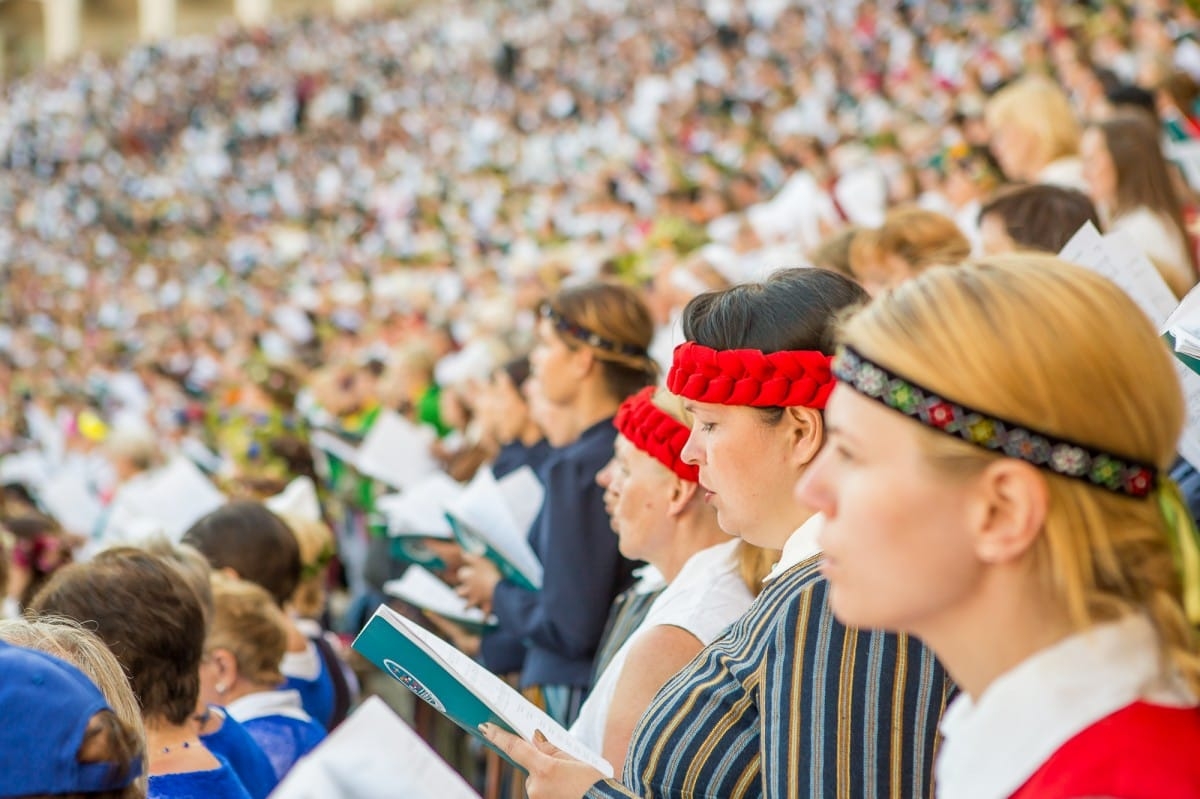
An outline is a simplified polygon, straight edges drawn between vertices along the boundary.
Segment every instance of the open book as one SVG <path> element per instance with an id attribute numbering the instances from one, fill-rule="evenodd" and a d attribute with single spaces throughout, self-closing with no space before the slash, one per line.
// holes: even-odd
<path id="1" fill-rule="evenodd" d="M 478 794 L 378 697 L 369 698 L 314 750 L 298 762 L 272 794 L 273 799 L 329 799 L 337 797 L 352 797 L 356 799 L 478 799 Z"/>
<path id="2" fill-rule="evenodd" d="M 481 468 L 461 495 L 447 506 L 446 516 L 455 536 L 466 551 L 485 556 L 495 563 L 504 577 L 531 590 L 541 589 L 543 575 L 541 563 L 528 544 L 528 531 L 541 506 L 544 496 L 544 487 L 530 468 L 523 467 L 497 481 L 489 468 Z"/>
<path id="3" fill-rule="evenodd" d="M 382 605 L 353 643 L 355 649 L 469 733 L 490 746 L 477 729 L 481 723 L 491 723 L 529 740 L 540 730 L 552 744 L 572 756 L 596 768 L 610 778 L 613 773 L 611 765 L 579 742 L 563 728 L 501 680 L 451 645 Z"/>
<path id="4" fill-rule="evenodd" d="M 481 634 L 497 625 L 496 617 L 485 614 L 477 608 L 469 608 L 464 599 L 458 596 L 452 588 L 420 565 L 409 566 L 402 578 L 386 582 L 383 587 L 385 593 L 423 610 L 435 613 L 463 627 L 472 633 Z"/>
<path id="5" fill-rule="evenodd" d="M 390 542 L 390 554 L 395 559 L 417 564 L 435 571 L 443 570 L 447 566 L 428 545 L 428 539 L 454 541 L 454 534 L 445 514 L 446 507 L 462 493 L 464 487 L 443 472 L 436 472 L 399 493 L 379 497 L 375 504 L 376 510 L 385 518 Z"/>

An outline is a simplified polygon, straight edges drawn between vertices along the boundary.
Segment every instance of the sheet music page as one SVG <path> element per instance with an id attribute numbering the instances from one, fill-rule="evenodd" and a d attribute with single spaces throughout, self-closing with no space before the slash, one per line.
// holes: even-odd
<path id="1" fill-rule="evenodd" d="M 436 438 L 436 433 L 429 427 L 416 425 L 394 412 L 386 411 L 379 415 L 358 450 L 357 468 L 360 473 L 399 489 L 404 489 L 439 471 L 440 466 L 429 451 Z"/>
<path id="2" fill-rule="evenodd" d="M 399 631 L 418 643 L 457 676 L 460 681 L 492 708 L 520 735 L 527 740 L 531 740 L 536 729 L 540 730 L 552 744 L 570 755 L 591 765 L 609 777 L 613 774 L 612 766 L 596 753 L 587 748 L 556 722 L 496 676 L 448 643 L 383 605 L 377 612 Z"/>
<path id="3" fill-rule="evenodd" d="M 504 491 L 497 482 L 490 468 L 483 467 L 479 471 L 463 493 L 447 510 L 483 537 L 521 572 L 529 576 L 535 585 L 540 585 L 543 573 L 542 565 L 528 543 L 528 525 L 520 528 Z M 529 488 L 520 477 L 510 487 L 514 494 Z"/>
<path id="4" fill-rule="evenodd" d="M 439 471 L 399 493 L 379 497 L 376 501 L 376 509 L 388 519 L 390 535 L 418 535 L 432 538 L 453 539 L 453 532 L 444 515 L 446 510 L 463 492 L 464 487 L 444 473 Z"/>
<path id="5" fill-rule="evenodd" d="M 272 795 L 272 799 L 329 799 L 333 797 L 352 797 L 356 799 L 478 799 L 478 795 L 456 771 L 452 768 L 376 695 L 364 701 L 335 731 L 312 752 L 300 760 Z"/>
<path id="6" fill-rule="evenodd" d="M 510 509 L 517 529 L 527 537 L 532 522 L 543 505 L 545 494 L 544 487 L 530 466 L 523 466 L 499 480 L 498 485 Z"/>
<path id="7" fill-rule="evenodd" d="M 1115 233 L 1102 236 L 1089 221 L 1076 233 L 1060 252 L 1060 257 L 1096 272 L 1116 284 L 1136 303 L 1155 325 L 1159 330 L 1179 304 L 1176 298 L 1153 265 L 1127 233 Z"/>
<path id="8" fill-rule="evenodd" d="M 449 619 L 467 622 L 477 625 L 496 624 L 495 616 L 486 615 L 477 608 L 468 608 L 466 601 L 440 579 L 420 565 L 412 564 L 401 578 L 386 582 L 383 587 L 386 594 L 398 598 L 418 607 L 436 613 Z"/>

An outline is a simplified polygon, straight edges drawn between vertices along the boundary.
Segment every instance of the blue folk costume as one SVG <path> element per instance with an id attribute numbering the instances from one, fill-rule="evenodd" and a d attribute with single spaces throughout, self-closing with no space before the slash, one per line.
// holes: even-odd
<path id="1" fill-rule="evenodd" d="M 566 726 L 574 719 L 590 685 L 594 659 L 612 601 L 631 582 L 634 563 L 621 556 L 603 502 L 603 490 L 595 482 L 596 475 L 612 457 L 616 431 L 609 417 L 590 426 L 576 441 L 553 452 L 539 471 L 546 489 L 544 504 L 531 527 L 528 541 L 545 568 L 542 590 L 530 591 L 505 579 L 496 586 L 492 608 L 503 630 L 521 641 L 528 648 L 519 686 L 534 691 L 552 717 Z"/>
<path id="2" fill-rule="evenodd" d="M 223 719 L 221 727 L 210 733 L 201 735 L 201 741 L 213 754 L 223 758 L 228 762 L 252 799 L 266 799 L 278 783 L 274 768 L 264 752 L 241 724 L 218 707 L 208 707 L 208 713 L 220 715 Z"/>

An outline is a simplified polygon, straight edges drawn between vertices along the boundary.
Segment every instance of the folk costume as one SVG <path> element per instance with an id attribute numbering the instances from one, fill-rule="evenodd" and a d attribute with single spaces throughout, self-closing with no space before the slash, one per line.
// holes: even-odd
<path id="1" fill-rule="evenodd" d="M 1129 799 L 1181 799 L 1200 795 L 1200 702 L 1164 657 L 1152 620 L 1138 612 L 1094 625 L 1034 654 L 993 682 L 978 698 L 959 695 L 941 723 L 945 739 L 937 765 L 938 799 L 1069 799 L 1091 795 Z M 932 429 L 1005 456 L 1020 459 L 1045 470 L 1136 501 L 1158 500 L 1182 575 L 1184 609 L 1192 625 L 1200 622 L 1200 537 L 1191 523 L 1188 508 L 1172 481 L 1159 479 L 1156 467 L 1017 424 L 955 402 L 873 362 L 850 347 L 844 347 L 834 366 L 837 378 L 848 387 Z"/>
<path id="2" fill-rule="evenodd" d="M 828 584 L 819 571 L 820 554 L 816 542 L 821 517 L 813 517 L 790 537 L 781 560 L 748 612 L 659 691 L 632 736 L 622 784 L 607 779 L 591 787 L 588 797 L 796 797 L 871 798 L 879 796 L 932 797 L 937 725 L 954 687 L 929 649 L 908 636 L 849 629 L 835 619 L 829 603 Z M 819 352 L 801 351 L 714 350 L 689 341 L 677 348 L 668 383 L 669 390 L 694 401 L 758 407 L 802 406 L 823 409 L 833 386 L 829 357 Z"/>

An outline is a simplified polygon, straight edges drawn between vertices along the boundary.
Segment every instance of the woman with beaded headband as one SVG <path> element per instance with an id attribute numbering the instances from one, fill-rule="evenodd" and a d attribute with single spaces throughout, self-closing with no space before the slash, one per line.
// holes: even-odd
<path id="1" fill-rule="evenodd" d="M 612 599 L 631 583 L 634 564 L 620 555 L 603 503 L 603 491 L 595 482 L 596 475 L 612 456 L 616 432 L 612 420 L 622 400 L 655 381 L 656 369 L 646 351 L 654 331 L 649 312 L 632 289 L 615 283 L 596 282 L 561 290 L 543 305 L 531 361 L 531 404 L 554 406 L 554 432 L 547 437 L 559 448 L 538 469 L 546 491 L 542 507 L 531 526 L 528 540 L 545 568 L 541 590 L 532 591 L 502 577 L 492 562 L 469 554 L 459 574 L 459 593 L 476 606 L 489 607 L 499 621 L 498 635 L 516 636 L 528 646 L 519 686 L 564 727 L 575 720 L 591 682 L 593 661 Z M 487 635 L 482 643 L 486 658 Z"/>
<path id="2" fill-rule="evenodd" d="M 630 734 L 652 698 L 662 685 L 747 610 L 757 593 L 766 570 L 747 575 L 742 566 L 760 563 L 762 550 L 731 538 L 718 527 L 715 510 L 702 499 L 696 465 L 684 463 L 680 455 L 689 436 L 690 421 L 680 399 L 665 390 L 649 387 L 624 402 L 613 420 L 618 431 L 612 474 L 605 496 L 623 556 L 649 563 L 667 585 L 636 629 L 627 637 L 598 678 L 571 732 L 616 765 L 623 764 Z"/>
<path id="3" fill-rule="evenodd" d="M 676 349 L 667 387 L 684 399 L 695 420 L 682 458 L 698 466 L 700 486 L 724 530 L 750 543 L 782 551 L 782 558 L 748 612 L 664 686 L 653 700 L 632 735 L 621 785 L 568 758 L 541 740 L 531 744 L 485 724 L 485 734 L 528 770 L 530 797 L 826 797 L 931 796 L 933 759 L 939 718 L 952 687 L 931 653 L 913 638 L 848 629 L 833 618 L 816 542 L 821 518 L 793 500 L 794 484 L 824 444 L 824 404 L 834 385 L 830 369 L 836 317 L 847 308 L 865 301 L 865 293 L 846 277 L 823 269 L 783 270 L 766 281 L 699 296 L 684 309 L 685 343 Z"/>
<path id="4" fill-rule="evenodd" d="M 1195 626 L 1200 620 L 1200 542 L 1173 484 L 1156 476 L 1173 458 L 1185 411 L 1170 356 L 1143 315 L 1117 287 L 1089 272 L 1049 256 L 1023 255 L 989 259 L 976 266 L 932 270 L 872 304 L 846 322 L 834 370 L 839 382 L 827 409 L 830 443 L 798 484 L 798 497 L 827 517 L 821 537 L 833 611 L 846 624 L 908 632 L 929 643 L 963 691 L 946 714 L 936 773 L 940 799 L 1108 797 L 1170 799 L 1200 796 L 1200 661 Z"/>

